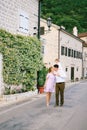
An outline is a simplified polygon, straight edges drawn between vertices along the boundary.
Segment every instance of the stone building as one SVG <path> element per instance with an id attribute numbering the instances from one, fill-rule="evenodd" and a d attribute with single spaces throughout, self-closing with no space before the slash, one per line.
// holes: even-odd
<path id="1" fill-rule="evenodd" d="M 13 34 L 19 34 L 31 36 L 36 36 L 38 32 L 38 22 L 39 8 L 39 4 L 40 0 L 0 0 L 0 29 L 3 29 Z M 2 58 L 3 58 L 1 54 L 0 55 L 0 95 L 2 94 L 3 86 L 2 67 L 3 68 Z"/>
<path id="2" fill-rule="evenodd" d="M 1 28 L 6 30 L 12 33 L 19 34 L 31 35 L 35 35 L 37 34 L 38 24 L 38 4 L 39 0 L 0 0 L 0 30 Z"/>
<path id="3" fill-rule="evenodd" d="M 78 35 L 80 39 L 81 38 L 84 42 L 83 47 L 83 77 L 86 78 L 87 78 L 87 33 L 82 33 Z"/>
<path id="4" fill-rule="evenodd" d="M 44 27 L 44 35 L 41 35 L 42 47 L 42 52 L 44 64 L 45 62 L 48 66 L 48 67 L 53 65 L 54 61 L 56 58 L 60 59 L 60 61 L 64 70 L 65 70 L 67 77 L 67 81 L 76 80 L 77 80 L 81 79 L 82 75 L 82 51 L 83 47 L 82 45 L 83 41 L 76 36 L 67 32 L 66 30 L 65 32 L 65 29 L 59 27 L 59 26 L 52 24 L 51 29 L 51 31 L 48 31 L 47 22 L 48 21 L 43 20 L 42 18 L 41 21 L 41 27 Z"/>

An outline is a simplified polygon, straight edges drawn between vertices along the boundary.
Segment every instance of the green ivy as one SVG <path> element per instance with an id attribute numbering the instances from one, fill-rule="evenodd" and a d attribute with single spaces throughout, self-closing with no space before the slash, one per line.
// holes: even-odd
<path id="1" fill-rule="evenodd" d="M 0 30 L 0 53 L 4 54 L 3 55 L 3 75 L 4 83 L 8 84 L 9 85 L 19 85 L 21 84 L 29 90 L 36 84 L 37 72 L 41 67 L 42 65 L 41 48 L 41 44 L 39 40 L 35 37 L 24 36 L 18 35 L 12 35 L 12 34 L 7 32 L 3 30 Z"/>

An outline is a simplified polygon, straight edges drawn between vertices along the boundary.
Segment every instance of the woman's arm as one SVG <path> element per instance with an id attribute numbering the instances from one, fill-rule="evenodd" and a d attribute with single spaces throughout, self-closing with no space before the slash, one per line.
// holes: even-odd
<path id="1" fill-rule="evenodd" d="M 47 74 L 46 79 L 44 86 L 45 89 L 47 82 L 49 78 L 49 74 Z"/>

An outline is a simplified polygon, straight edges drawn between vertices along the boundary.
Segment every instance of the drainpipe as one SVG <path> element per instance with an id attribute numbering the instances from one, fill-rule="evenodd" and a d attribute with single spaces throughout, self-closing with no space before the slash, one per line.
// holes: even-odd
<path id="1" fill-rule="evenodd" d="M 41 0 L 39 0 L 38 5 L 38 39 L 40 39 L 40 20 L 41 8 Z"/>
<path id="2" fill-rule="evenodd" d="M 60 32 L 61 28 L 59 28 L 58 31 L 58 59 L 60 59 Z"/>
<path id="3" fill-rule="evenodd" d="M 83 46 L 84 46 L 82 42 L 82 78 L 84 78 L 84 69 L 83 62 L 84 58 L 83 55 L 84 57 L 83 52 Z"/>

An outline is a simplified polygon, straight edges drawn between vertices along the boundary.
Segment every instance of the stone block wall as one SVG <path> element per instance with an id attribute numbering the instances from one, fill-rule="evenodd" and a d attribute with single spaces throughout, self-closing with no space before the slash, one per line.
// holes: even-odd
<path id="1" fill-rule="evenodd" d="M 19 21 L 20 23 L 19 17 L 20 13 L 19 15 L 20 10 L 21 10 L 27 13 L 29 18 L 29 33 L 26 35 L 33 35 L 33 32 L 34 34 L 37 30 L 34 29 L 35 26 L 37 29 L 38 25 L 38 0 L 0 0 L 0 28 L 4 29 L 12 33 L 17 33 L 24 34 L 20 32 L 19 27 Z"/>
<path id="2" fill-rule="evenodd" d="M 3 29 L 7 31 L 12 33 L 13 34 L 31 35 L 32 36 L 35 34 L 33 33 L 37 33 L 38 27 L 38 2 L 40 1 L 36 0 L 0 0 L 0 29 Z M 28 24 L 29 30 L 27 34 L 23 32 L 21 32 L 19 27 L 20 25 L 20 11 L 24 12 L 25 16 L 27 13 L 28 19 Z M 2 72 L 3 68 L 2 56 L 0 53 L 0 95 L 2 95 L 4 87 L 3 82 Z M 25 24 L 24 22 L 23 24 Z M 35 26 L 35 30 L 34 28 Z"/>

